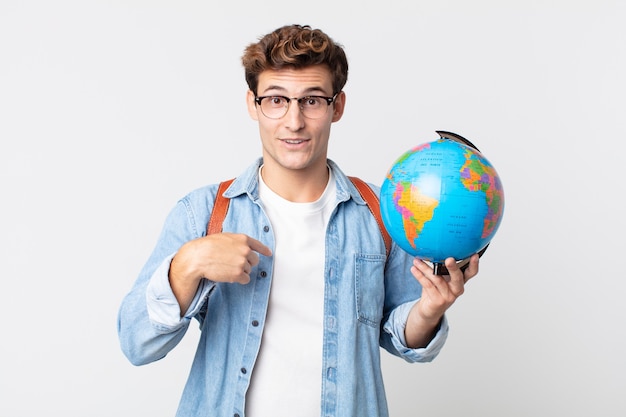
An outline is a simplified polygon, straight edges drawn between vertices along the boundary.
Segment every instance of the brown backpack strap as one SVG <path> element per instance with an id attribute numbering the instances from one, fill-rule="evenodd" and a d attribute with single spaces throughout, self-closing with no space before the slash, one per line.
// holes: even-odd
<path id="1" fill-rule="evenodd" d="M 222 232 L 222 224 L 229 207 L 230 199 L 223 196 L 223 194 L 230 185 L 234 179 L 230 179 L 220 183 L 217 192 L 214 204 L 207 227 L 207 235 Z"/>
<path id="2" fill-rule="evenodd" d="M 356 177 L 349 177 L 358 190 L 362 198 L 366 201 L 367 205 L 377 222 L 385 244 L 387 256 L 389 256 L 392 240 L 383 223 L 380 211 L 380 204 L 378 196 L 373 191 L 364 181 Z"/>
<path id="3" fill-rule="evenodd" d="M 362 180 L 356 177 L 349 177 L 359 192 L 361 196 L 365 201 L 369 209 L 375 218 L 378 225 L 385 244 L 387 257 L 391 249 L 391 238 L 386 229 L 382 220 L 380 209 L 380 205 L 378 197 L 368 185 Z M 217 192 L 212 213 L 211 213 L 207 228 L 207 235 L 222 232 L 222 224 L 229 207 L 230 199 L 223 196 L 224 191 L 228 188 L 234 179 L 230 179 L 220 183 Z"/>

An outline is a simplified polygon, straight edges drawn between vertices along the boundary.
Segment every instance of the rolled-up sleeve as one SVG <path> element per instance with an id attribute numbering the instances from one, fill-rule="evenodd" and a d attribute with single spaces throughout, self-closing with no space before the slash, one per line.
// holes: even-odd
<path id="1" fill-rule="evenodd" d="M 398 306 L 390 315 L 382 329 L 389 334 L 393 345 L 395 349 L 402 358 L 409 362 L 430 362 L 439 354 L 444 345 L 448 335 L 449 328 L 447 318 L 444 316 L 437 332 L 432 340 L 426 347 L 414 349 L 407 347 L 404 333 L 409 314 L 413 306 L 418 301 L 411 301 Z"/>
<path id="2" fill-rule="evenodd" d="M 153 326 L 161 331 L 170 332 L 184 326 L 198 313 L 207 297 L 213 285 L 207 279 L 202 280 L 188 310 L 181 317 L 180 306 L 171 288 L 169 281 L 169 267 L 174 255 L 174 253 L 166 258 L 160 266 L 154 272 L 147 287 L 146 294 L 146 299 L 148 315 Z"/>

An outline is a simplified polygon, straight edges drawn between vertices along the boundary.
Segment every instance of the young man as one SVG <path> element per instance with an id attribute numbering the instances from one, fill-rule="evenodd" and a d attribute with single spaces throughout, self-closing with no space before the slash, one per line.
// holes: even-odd
<path id="1" fill-rule="evenodd" d="M 393 245 L 389 257 L 375 219 L 354 185 L 327 155 L 331 124 L 341 119 L 347 98 L 342 90 L 347 80 L 348 66 L 344 50 L 324 33 L 306 26 L 282 26 L 247 48 L 242 59 L 249 88 L 246 102 L 250 116 L 258 122 L 263 156 L 233 181 L 223 195 L 231 200 L 222 233 L 205 235 L 217 192 L 217 184 L 196 190 L 181 199 L 167 218 L 160 239 L 132 289 L 120 306 L 118 327 L 122 349 L 133 364 L 144 364 L 161 359 L 180 341 L 193 318 L 200 322 L 200 341 L 177 415 L 253 417 L 309 416 L 378 417 L 388 416 L 380 365 L 380 346 L 410 362 L 431 361 L 442 348 L 448 329 L 444 313 L 463 292 L 465 282 L 478 273 L 478 256 L 474 254 L 465 273 L 449 258 L 446 263 L 450 276 L 434 276 L 432 268 Z"/>

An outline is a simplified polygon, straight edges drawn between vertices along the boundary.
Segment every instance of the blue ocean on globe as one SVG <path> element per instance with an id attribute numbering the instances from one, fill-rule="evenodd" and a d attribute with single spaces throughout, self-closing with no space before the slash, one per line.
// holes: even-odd
<path id="1" fill-rule="evenodd" d="M 443 138 L 414 147 L 405 153 L 394 162 L 381 187 L 381 215 L 386 228 L 394 241 L 407 252 L 421 259 L 435 263 L 442 263 L 448 256 L 460 261 L 487 247 L 497 231 L 502 220 L 504 207 L 504 192 L 500 178 L 492 164 L 476 149 L 454 140 Z"/>

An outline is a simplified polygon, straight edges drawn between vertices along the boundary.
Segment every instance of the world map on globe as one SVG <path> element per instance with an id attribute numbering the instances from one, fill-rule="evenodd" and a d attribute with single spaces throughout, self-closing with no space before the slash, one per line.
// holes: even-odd
<path id="1" fill-rule="evenodd" d="M 494 167 L 477 149 L 454 140 L 443 137 L 435 141 L 422 144 L 410 149 L 394 162 L 381 187 L 381 213 L 385 226 L 393 240 L 403 249 L 412 255 L 434 263 L 442 263 L 448 256 L 459 260 L 467 258 L 487 246 L 500 226 L 504 208 L 504 192 L 500 178 Z"/>

